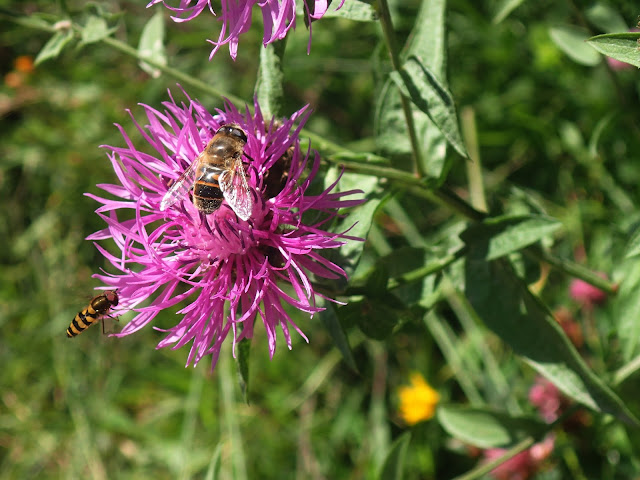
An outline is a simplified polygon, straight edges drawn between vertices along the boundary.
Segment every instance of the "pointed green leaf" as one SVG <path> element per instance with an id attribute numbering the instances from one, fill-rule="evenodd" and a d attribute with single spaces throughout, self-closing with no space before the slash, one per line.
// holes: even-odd
<path id="1" fill-rule="evenodd" d="M 380 480 L 404 480 L 404 469 L 406 453 L 411 439 L 411 434 L 408 432 L 400 436 L 392 445 L 390 450 L 385 459 L 380 472 L 377 478 Z"/>
<path id="2" fill-rule="evenodd" d="M 421 2 L 421 6 L 408 42 L 402 54 L 402 58 L 414 55 L 422 59 L 431 71 L 444 82 L 445 78 L 446 51 L 445 46 L 445 22 L 446 0 L 426 0 Z M 384 151 L 394 154 L 409 154 L 411 150 L 406 123 L 400 100 L 400 94 L 394 80 L 388 79 L 383 87 L 376 106 L 375 124 L 376 138 L 379 147 Z M 447 140 L 428 115 L 417 109 L 413 109 L 413 120 L 421 154 L 422 168 L 427 176 L 438 180 L 438 184 L 444 181 L 452 160 L 447 158 Z"/>
<path id="3" fill-rule="evenodd" d="M 442 428 L 453 437 L 465 443 L 481 448 L 507 448 L 530 436 L 537 438 L 543 435 L 549 429 L 548 425 L 533 417 L 514 417 L 505 413 L 459 405 L 440 405 L 437 410 L 437 418 Z"/>
<path id="4" fill-rule="evenodd" d="M 640 68 L 640 46 L 638 42 L 640 38 L 640 32 L 627 32 L 629 33 L 606 34 L 593 37 L 587 40 L 588 44 L 601 53 L 620 61 L 628 63 Z"/>
<path id="5" fill-rule="evenodd" d="M 627 246 L 626 251 L 625 257 L 626 259 L 634 257 L 640 254 L 640 229 L 638 229 L 632 237 Z"/>
<path id="6" fill-rule="evenodd" d="M 562 226 L 558 220 L 540 215 L 518 215 L 514 216 L 491 217 L 480 223 L 474 224 L 467 228 L 460 236 L 466 244 L 482 244 L 488 247 L 485 253 L 485 260 L 493 260 L 519 250 L 548 236 Z"/>
<path id="7" fill-rule="evenodd" d="M 161 65 L 167 65 L 167 58 L 164 43 L 164 37 L 165 33 L 164 22 L 162 11 L 158 11 L 146 24 L 143 28 L 138 48 L 138 52 L 141 57 L 152 61 Z M 138 63 L 142 69 L 154 78 L 160 77 L 161 71 L 146 62 L 142 61 Z"/>
<path id="8" fill-rule="evenodd" d="M 349 0 L 342 5 L 341 9 L 329 8 L 324 15 L 323 18 L 334 17 L 344 18 L 355 21 L 367 22 L 378 21 L 378 15 L 372 5 L 361 0 Z"/>
<path id="9" fill-rule="evenodd" d="M 426 113 L 443 134 L 449 143 L 464 157 L 468 156 L 459 131 L 457 116 L 453 99 L 451 94 L 448 90 L 424 64 L 417 56 L 410 56 L 404 64 L 399 72 L 392 72 L 391 77 L 399 88 L 403 91 L 422 112 Z"/>
<path id="10" fill-rule="evenodd" d="M 384 340 L 388 338 L 400 320 L 399 312 L 401 308 L 396 299 L 394 306 L 389 305 L 389 301 L 388 294 L 386 299 L 382 299 L 368 298 L 358 303 L 361 312 L 355 317 L 359 328 L 367 337 L 377 340 Z"/>
<path id="11" fill-rule="evenodd" d="M 94 43 L 99 41 L 106 37 L 110 36 L 116 29 L 115 28 L 109 29 L 107 23 L 103 18 L 94 15 L 90 15 L 81 33 L 81 43 L 84 45 Z"/>
<path id="12" fill-rule="evenodd" d="M 347 336 L 337 315 L 334 304 L 324 300 L 317 302 L 319 306 L 326 309 L 318 313 L 319 318 L 322 321 L 338 349 L 341 353 L 347 365 L 355 371 L 358 371 L 357 365 Z"/>
<path id="13" fill-rule="evenodd" d="M 640 258 L 635 257 L 620 263 L 616 269 L 615 277 L 623 279 L 620 285 L 620 289 L 613 300 L 613 309 L 614 313 L 613 318 L 617 319 L 618 324 L 616 330 L 619 334 L 618 340 L 621 346 L 623 359 L 628 362 L 639 353 L 640 337 L 640 296 Z"/>
<path id="14" fill-rule="evenodd" d="M 560 50 L 561 50 L 573 60 L 578 63 L 588 66 L 595 66 L 600 62 L 601 58 L 597 53 L 590 49 L 586 42 L 588 35 L 586 31 L 577 27 L 571 26 L 550 27 L 549 33 L 552 40 Z"/>
<path id="15" fill-rule="evenodd" d="M 374 177 L 345 172 L 338 186 L 341 191 L 351 190 L 350 186 L 362 189 L 367 197 L 366 202 L 348 210 L 346 215 L 331 229 L 336 232 L 342 232 L 349 229 L 347 235 L 367 240 L 374 216 L 382 201 L 382 194 L 375 192 L 375 187 L 379 181 Z M 364 247 L 365 241 L 349 240 L 337 251 L 329 252 L 328 256 L 336 261 L 345 271 L 350 279 L 357 266 Z M 351 198 L 362 198 L 362 195 L 355 195 Z M 334 252 L 339 255 L 339 259 L 334 257 Z"/>
<path id="16" fill-rule="evenodd" d="M 55 33 L 44 46 L 35 58 L 34 63 L 36 66 L 49 59 L 56 58 L 62 51 L 73 39 L 73 32 L 70 30 L 62 30 Z"/>
<path id="17" fill-rule="evenodd" d="M 492 21 L 492 23 L 496 24 L 500 23 L 509 16 L 509 14 L 524 2 L 524 0 L 500 0 L 497 5 Z"/>
<path id="18" fill-rule="evenodd" d="M 471 304 L 485 324 L 505 342 L 533 368 L 551 381 L 565 394 L 576 401 L 596 411 L 610 413 L 634 425 L 640 424 L 616 394 L 584 362 L 551 314 L 530 292 L 505 259 L 489 262 L 485 261 L 488 244 L 479 242 L 469 245 L 466 267 L 466 294 Z"/>
<path id="19" fill-rule="evenodd" d="M 407 58 L 414 56 L 421 59 L 431 72 L 446 85 L 446 56 L 445 41 L 446 31 L 445 24 L 446 0 L 423 0 L 420 9 L 406 47 L 406 54 L 402 58 Z"/>
<path id="20" fill-rule="evenodd" d="M 608 33 L 619 32 L 628 30 L 628 27 L 624 19 L 616 9 L 604 3 L 596 3 L 585 11 L 585 15 L 588 20 L 603 31 Z"/>
<path id="21" fill-rule="evenodd" d="M 271 43 L 260 50 L 260 61 L 257 80 L 255 89 L 255 93 L 266 120 L 273 116 L 280 116 L 284 94 L 283 87 L 283 59 L 286 46 L 286 40 Z"/>

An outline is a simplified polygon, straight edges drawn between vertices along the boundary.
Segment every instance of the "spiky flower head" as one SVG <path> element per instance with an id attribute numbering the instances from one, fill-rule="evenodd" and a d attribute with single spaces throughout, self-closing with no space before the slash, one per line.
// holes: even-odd
<path id="1" fill-rule="evenodd" d="M 213 114 L 187 95 L 187 101 L 179 104 L 173 100 L 164 103 L 164 112 L 142 104 L 149 123 L 143 126 L 131 118 L 147 145 L 139 148 L 119 124 L 126 147 L 108 147 L 110 159 L 120 184 L 97 185 L 116 199 L 87 195 L 102 204 L 96 211 L 108 227 L 89 236 L 90 241 L 113 240 L 118 250 L 115 255 L 101 245 L 95 245 L 120 273 L 95 275 L 106 285 L 118 291 L 121 307 L 138 313 L 117 336 L 129 335 L 149 324 L 162 311 L 186 300 L 188 304 L 178 312 L 184 317 L 171 329 L 157 347 L 173 346 L 174 350 L 191 342 L 187 364 L 196 363 L 211 353 L 213 367 L 217 360 L 221 345 L 231 332 L 234 343 L 252 336 L 255 320 L 260 319 L 267 332 L 270 356 L 276 351 L 276 328 L 281 327 L 289 349 L 291 345 L 290 327 L 306 338 L 284 308 L 284 303 L 310 315 L 322 310 L 315 304 L 319 293 L 314 290 L 312 276 L 331 279 L 346 275 L 342 268 L 320 255 L 320 250 L 337 248 L 349 239 L 358 240 L 341 233 L 330 233 L 324 229 L 340 208 L 358 205 L 363 201 L 342 199 L 359 191 L 333 192 L 337 181 L 318 195 L 308 195 L 308 189 L 319 170 L 320 158 L 315 150 L 300 151 L 299 133 L 310 113 L 306 106 L 287 119 L 266 122 L 256 101 L 252 115 L 248 108 L 242 113 L 229 102 Z M 196 208 L 188 194 L 164 211 L 159 210 L 161 202 L 171 184 L 193 163 L 219 128 L 228 124 L 236 124 L 246 133 L 247 141 L 244 147 L 246 178 L 252 200 L 250 215 L 246 221 L 239 218 L 225 200 L 213 213 L 205 215 Z"/>
<path id="2" fill-rule="evenodd" d="M 207 40 L 215 46 L 210 54 L 211 59 L 222 45 L 229 44 L 230 55 L 235 60 L 237 56 L 237 52 L 240 35 L 248 31 L 251 25 L 253 7 L 257 5 L 261 10 L 264 26 L 263 45 L 267 45 L 275 41 L 284 39 L 290 29 L 295 29 L 296 21 L 296 3 L 301 4 L 300 0 L 235 0 L 221 0 L 219 10 L 214 10 L 211 0 L 181 0 L 178 6 L 172 7 L 164 0 L 151 0 L 146 7 L 161 3 L 175 14 L 171 18 L 176 22 L 186 22 L 195 18 L 207 9 L 223 24 L 217 40 Z M 311 21 L 322 18 L 328 9 L 329 0 L 302 0 L 310 31 L 308 46 L 309 52 L 311 44 Z M 345 0 L 341 0 L 336 10 L 342 7 Z"/>

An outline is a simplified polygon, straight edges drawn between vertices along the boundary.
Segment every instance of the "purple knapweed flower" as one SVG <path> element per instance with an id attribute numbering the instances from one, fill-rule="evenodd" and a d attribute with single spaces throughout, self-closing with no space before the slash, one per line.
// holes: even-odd
<path id="1" fill-rule="evenodd" d="M 310 114 L 306 106 L 288 119 L 265 121 L 256 101 L 254 114 L 241 113 L 228 101 L 215 115 L 187 96 L 187 103 L 165 102 L 163 112 L 143 104 L 149 124 L 144 127 L 131 118 L 145 141 L 144 147 L 137 147 L 120 125 L 126 147 L 110 147 L 109 157 L 121 185 L 97 185 L 116 199 L 86 194 L 102 204 L 96 211 L 108 227 L 89 236 L 90 240 L 113 240 L 117 248 L 117 254 L 97 244 L 100 251 L 120 273 L 95 275 L 111 289 L 117 289 L 121 306 L 139 313 L 115 336 L 129 335 L 149 324 L 160 312 L 185 300 L 190 303 L 179 312 L 184 316 L 159 344 L 158 348 L 171 345 L 176 349 L 192 342 L 187 364 L 196 364 L 206 355 L 212 354 L 212 368 L 216 363 L 222 343 L 232 331 L 233 343 L 252 336 L 255 321 L 260 318 L 267 332 L 270 356 L 276 349 L 276 327 L 281 326 L 287 345 L 291 349 L 290 327 L 307 339 L 282 306 L 286 303 L 311 316 L 323 309 L 316 305 L 317 297 L 326 298 L 314 290 L 312 276 L 331 279 L 347 275 L 339 266 L 320 255 L 320 250 L 340 247 L 347 240 L 360 240 L 341 233 L 330 233 L 323 228 L 337 215 L 337 209 L 361 204 L 363 200 L 346 200 L 342 198 L 361 191 L 332 192 L 338 181 L 317 196 L 306 192 L 319 169 L 320 155 L 314 150 L 301 151 L 298 134 Z M 199 155 L 221 125 L 234 123 L 246 133 L 243 162 L 252 202 L 249 218 L 242 221 L 225 201 L 213 213 L 206 215 L 197 210 L 189 193 L 165 210 L 160 211 L 160 204 L 169 187 Z"/>
<path id="2" fill-rule="evenodd" d="M 221 0 L 219 12 L 214 11 L 211 0 L 181 0 L 178 6 L 172 7 L 164 0 L 151 0 L 146 7 L 162 3 L 175 14 L 171 18 L 176 22 L 184 22 L 194 19 L 206 8 L 223 24 L 217 41 L 207 40 L 215 46 L 210 55 L 210 59 L 223 44 L 229 44 L 230 55 L 235 60 L 237 56 L 237 50 L 240 35 L 248 31 L 251 25 L 253 6 L 258 5 L 262 13 L 264 26 L 263 45 L 267 45 L 275 41 L 284 39 L 290 29 L 295 29 L 296 17 L 296 0 Z M 311 22 L 323 17 L 329 6 L 329 0 L 303 0 L 305 12 L 307 16 L 310 33 L 308 45 L 308 53 L 311 46 Z M 336 10 L 342 7 L 345 0 L 341 0 Z"/>

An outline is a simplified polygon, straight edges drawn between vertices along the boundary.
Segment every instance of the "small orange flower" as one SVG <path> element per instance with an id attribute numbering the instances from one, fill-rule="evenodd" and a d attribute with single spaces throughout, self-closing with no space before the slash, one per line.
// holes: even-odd
<path id="1" fill-rule="evenodd" d="M 428 384 L 420 373 L 415 372 L 410 375 L 410 382 L 411 386 L 403 386 L 398 389 L 398 393 L 400 401 L 399 412 L 405 423 L 411 426 L 423 421 L 431 419 L 434 415 L 436 407 L 440 399 L 439 394 Z"/>
<path id="2" fill-rule="evenodd" d="M 19 72 L 26 73 L 32 73 L 34 70 L 34 65 L 33 58 L 27 55 L 23 55 L 17 57 L 14 62 L 14 69 Z"/>

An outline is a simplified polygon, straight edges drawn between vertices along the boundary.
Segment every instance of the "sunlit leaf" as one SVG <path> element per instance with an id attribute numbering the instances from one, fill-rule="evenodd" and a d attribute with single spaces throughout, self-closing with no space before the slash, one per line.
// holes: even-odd
<path id="1" fill-rule="evenodd" d="M 623 33 L 599 35 L 588 39 L 588 44 L 601 53 L 620 61 L 628 63 L 640 68 L 640 45 L 637 40 L 640 39 L 640 32 L 629 32 Z"/>
<path id="2" fill-rule="evenodd" d="M 525 0 L 500 0 L 497 5 L 492 21 L 495 25 L 499 23 L 509 16 L 509 14 L 522 4 Z"/>
<path id="3" fill-rule="evenodd" d="M 283 88 L 283 78 L 282 61 L 286 44 L 284 41 L 276 41 L 260 49 L 260 61 L 255 93 L 264 115 L 267 119 L 271 116 L 279 116 L 284 93 Z"/>
<path id="4" fill-rule="evenodd" d="M 529 417 L 515 417 L 506 413 L 460 405 L 440 405 L 437 410 L 437 418 L 441 426 L 453 437 L 467 444 L 482 448 L 507 448 L 530 436 L 536 438 L 542 435 L 548 426 L 537 419 Z"/>
<path id="5" fill-rule="evenodd" d="M 640 230 L 637 230 L 629 242 L 626 251 L 625 258 L 629 258 L 634 257 L 640 254 Z"/>
<path id="6" fill-rule="evenodd" d="M 344 18 L 355 21 L 370 22 L 378 20 L 378 16 L 372 5 L 360 0 L 349 0 L 344 3 L 340 9 L 330 6 L 322 18 L 333 17 L 337 17 Z"/>
<path id="7" fill-rule="evenodd" d="M 617 266 L 614 277 L 622 279 L 619 290 L 613 301 L 614 317 L 617 321 L 618 340 L 621 346 L 623 359 L 628 362 L 640 352 L 640 337 L 640 258 L 632 254 L 633 258 L 628 258 Z M 629 247 L 628 254 L 640 248 L 638 237 L 636 234 Z"/>
<path id="8" fill-rule="evenodd" d="M 103 18 L 93 15 L 91 15 L 88 19 L 82 30 L 81 37 L 81 44 L 89 44 L 97 42 L 109 36 L 116 31 L 116 28 L 109 29 L 107 23 Z"/>
<path id="9" fill-rule="evenodd" d="M 485 260 L 493 260 L 519 250 L 538 241 L 551 234 L 562 226 L 561 222 L 549 217 L 538 215 L 519 215 L 515 216 L 494 217 L 470 226 L 461 234 L 461 238 L 468 244 L 479 244 L 486 245 Z"/>
<path id="10" fill-rule="evenodd" d="M 49 40 L 35 58 L 34 63 L 36 66 L 49 59 L 57 58 L 64 48 L 72 41 L 74 36 L 71 30 L 57 31 Z"/>
<path id="11" fill-rule="evenodd" d="M 625 31 L 629 28 L 624 19 L 616 9 L 604 3 L 599 2 L 586 9 L 585 14 L 588 20 L 603 31 L 609 33 Z"/>
<path id="12" fill-rule="evenodd" d="M 466 150 L 460 134 L 455 106 L 452 95 L 448 90 L 424 64 L 418 57 L 410 56 L 403 65 L 399 73 L 392 72 L 391 77 L 397 85 L 412 101 L 422 112 L 426 113 L 460 155 L 467 157 Z"/>
<path id="13" fill-rule="evenodd" d="M 151 60 L 162 65 L 167 65 L 167 58 L 164 43 L 164 39 L 165 31 L 163 14 L 159 10 L 147 23 L 143 28 L 138 48 L 139 55 L 143 58 Z M 146 62 L 142 61 L 139 64 L 142 69 L 154 78 L 160 77 L 161 71 Z"/>
<path id="14" fill-rule="evenodd" d="M 561 50 L 573 60 L 578 63 L 588 66 L 595 66 L 600 62 L 601 57 L 589 47 L 585 41 L 588 39 L 588 34 L 585 30 L 572 26 L 559 26 L 549 28 L 550 37 L 556 45 Z"/>
<path id="15" fill-rule="evenodd" d="M 445 78 L 446 51 L 445 46 L 445 14 L 446 0 L 424 0 L 421 5 L 412 31 L 401 57 L 406 58 L 412 55 L 422 58 L 426 65 L 444 82 Z M 383 87 L 376 106 L 375 126 L 378 145 L 382 150 L 394 154 L 398 153 L 409 154 L 411 150 L 405 118 L 401 104 L 398 88 L 393 80 L 388 79 Z M 414 108 L 412 113 L 413 121 L 421 153 L 422 169 L 428 177 L 437 179 L 440 184 L 446 177 L 451 161 L 447 159 L 447 141 L 442 133 L 426 113 Z"/>

